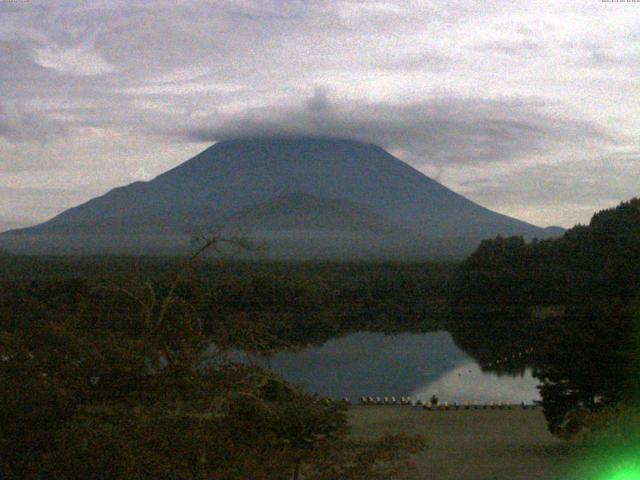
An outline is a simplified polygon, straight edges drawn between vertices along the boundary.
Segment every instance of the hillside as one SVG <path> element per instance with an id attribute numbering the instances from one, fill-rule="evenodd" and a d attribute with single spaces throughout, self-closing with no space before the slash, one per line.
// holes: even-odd
<path id="1" fill-rule="evenodd" d="M 290 229 L 310 231 L 318 230 L 348 233 L 354 229 L 368 234 L 375 241 L 381 232 L 426 239 L 480 239 L 499 235 L 550 236 L 546 230 L 486 209 L 434 181 L 375 145 L 339 139 L 293 138 L 278 139 L 232 140 L 219 142 L 182 164 L 147 182 L 138 182 L 112 190 L 106 194 L 63 212 L 50 220 L 34 227 L 8 232 L 12 235 L 55 235 L 59 240 L 61 235 L 107 236 L 154 235 L 186 235 L 195 228 L 204 229 L 233 225 L 275 229 L 286 237 Z"/>
<path id="2" fill-rule="evenodd" d="M 328 234 L 332 232 L 357 233 L 380 235 L 407 234 L 381 216 L 346 200 L 323 198 L 301 193 L 293 193 L 274 198 L 263 203 L 243 209 L 225 219 L 223 225 L 229 228 L 240 228 L 255 233 L 262 232 L 297 231 L 324 232 Z"/>

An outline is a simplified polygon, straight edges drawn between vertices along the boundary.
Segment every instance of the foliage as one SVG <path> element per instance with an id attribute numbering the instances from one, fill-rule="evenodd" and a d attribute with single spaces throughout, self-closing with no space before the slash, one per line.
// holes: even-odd
<path id="1" fill-rule="evenodd" d="M 615 208 L 596 213 L 588 226 L 578 226 L 566 232 L 563 238 L 526 243 L 522 238 L 500 238 L 483 242 L 476 252 L 460 266 L 453 279 L 451 297 L 456 321 L 449 324 L 457 342 L 473 353 L 486 368 L 496 356 L 508 356 L 512 353 L 534 347 L 534 355 L 512 363 L 514 368 L 534 367 L 534 373 L 542 382 L 541 391 L 543 407 L 550 431 L 562 436 L 571 436 L 589 426 L 584 422 L 588 415 L 617 404 L 623 399 L 630 383 L 636 382 L 633 365 L 637 362 L 638 353 L 634 335 L 634 298 L 640 290 L 640 199 L 634 199 Z"/>
<path id="2" fill-rule="evenodd" d="M 304 471 L 305 478 L 325 478 L 323 471 L 343 472 L 341 479 L 360 478 L 355 466 L 371 473 L 371 478 L 381 478 L 382 472 L 405 470 L 409 454 L 422 447 L 421 439 L 388 439 L 366 443 L 350 437 L 343 406 L 323 402 L 289 386 L 283 380 L 255 366 L 232 362 L 223 345 L 211 343 L 224 335 L 201 307 L 215 309 L 214 297 L 224 304 L 224 297 L 209 296 L 202 280 L 188 274 L 194 263 L 189 261 L 175 276 L 152 283 L 121 282 L 117 284 L 81 279 L 5 284 L 0 297 L 0 449 L 0 468 L 8 479 L 221 479 L 284 479 Z M 262 333 L 259 329 L 246 336 L 260 342 Z M 237 326 L 247 333 L 252 325 L 249 321 Z"/>
<path id="3" fill-rule="evenodd" d="M 216 340 L 223 345 L 257 350 L 263 353 L 321 343 L 328 339 L 362 330 L 389 333 L 401 331 L 426 331 L 441 328 L 447 309 L 445 302 L 446 285 L 453 266 L 446 264 L 405 264 L 248 262 L 220 263 L 209 257 L 189 266 L 189 272 L 174 289 L 173 294 L 178 300 L 188 302 L 203 321 L 207 334 L 216 335 Z M 151 302 L 152 291 L 160 296 L 166 295 L 173 279 L 166 272 L 180 268 L 181 259 L 165 257 L 133 258 L 121 257 L 18 257 L 6 267 L 4 281 L 0 281 L 0 312 L 11 311 L 13 318 L 29 318 L 46 302 L 48 308 L 54 305 L 75 309 L 94 295 L 104 297 L 99 306 L 95 302 L 86 308 L 108 309 L 124 321 L 130 308 L 140 308 L 140 297 Z M 113 284 L 136 295 L 138 299 L 125 295 L 113 296 Z"/>

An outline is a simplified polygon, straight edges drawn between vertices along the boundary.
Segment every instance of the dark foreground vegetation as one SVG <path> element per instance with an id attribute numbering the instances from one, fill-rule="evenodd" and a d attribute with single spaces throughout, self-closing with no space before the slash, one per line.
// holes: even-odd
<path id="1" fill-rule="evenodd" d="M 214 258 L 204 258 L 183 272 L 179 283 L 172 293 L 177 299 L 188 303 L 203 321 L 208 334 L 215 335 L 218 343 L 240 348 L 257 348 L 252 340 L 247 342 L 250 332 L 260 332 L 263 348 L 280 350 L 314 344 L 357 331 L 370 331 L 386 333 L 435 330 L 442 327 L 446 311 L 446 286 L 454 268 L 454 264 L 359 263 L 229 262 Z M 0 284 L 0 312 L 11 318 L 14 324 L 22 324 L 35 314 L 54 306 L 71 310 L 104 309 L 103 302 L 110 302 L 109 313 L 138 311 L 140 298 L 148 300 L 150 294 L 165 295 L 176 272 L 182 268 L 185 259 L 176 257 L 38 257 L 0 255 L 0 269 L 4 272 Z"/>
<path id="2" fill-rule="evenodd" d="M 640 200 L 634 200 L 596 214 L 588 226 L 576 226 L 559 239 L 527 242 L 519 237 L 489 239 L 461 264 L 230 262 L 204 256 L 196 261 L 163 257 L 34 257 L 0 254 L 0 399 L 0 469 L 8 479 L 210 479 L 317 479 L 396 478 L 410 474 L 409 455 L 425 447 L 423 439 L 400 436 L 365 441 L 350 437 L 344 407 L 324 403 L 254 365 L 234 363 L 231 351 L 238 349 L 265 355 L 286 349 L 293 349 L 357 331 L 418 332 L 447 328 L 458 344 L 487 369 L 510 375 L 531 366 L 540 381 L 544 412 L 550 432 L 566 438 L 620 424 L 626 440 L 638 419 L 640 276 Z"/>
<path id="3" fill-rule="evenodd" d="M 0 284 L 0 472 L 8 479 L 338 479 L 410 478 L 409 455 L 425 448 L 422 438 L 399 435 L 366 440 L 350 437 L 344 406 L 328 404 L 286 384 L 283 380 L 256 366 L 234 363 L 228 349 L 239 348 L 264 353 L 317 341 L 355 329 L 397 329 L 426 325 L 425 318 L 437 304 L 446 267 L 428 272 L 423 267 L 347 265 L 236 265 L 224 267 L 210 262 L 181 264 L 183 260 L 149 259 L 138 261 L 136 275 L 131 275 L 131 259 L 48 259 L 5 256 L 2 260 L 13 278 Z M 408 292 L 408 285 L 419 285 L 423 294 L 418 301 Z"/>
<path id="4" fill-rule="evenodd" d="M 474 355 L 485 368 L 508 373 L 532 366 L 536 377 L 540 379 L 544 411 L 551 432 L 568 437 L 599 424 L 595 419 L 607 412 L 638 406 L 640 303 L 640 199 L 635 199 L 594 215 L 588 226 L 578 226 L 570 230 L 561 238 L 527 243 L 520 237 L 500 238 L 484 242 L 459 268 L 451 285 L 451 306 L 456 313 L 447 324 L 458 344 Z M 521 356 L 514 352 L 529 352 Z"/>

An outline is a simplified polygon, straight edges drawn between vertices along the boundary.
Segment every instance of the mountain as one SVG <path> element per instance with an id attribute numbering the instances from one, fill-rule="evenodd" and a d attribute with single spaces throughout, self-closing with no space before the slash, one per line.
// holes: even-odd
<path id="1" fill-rule="evenodd" d="M 216 227 L 240 227 L 282 236 L 297 236 L 302 241 L 329 235 L 356 234 L 378 240 L 380 236 L 403 237 L 414 243 L 418 239 L 479 239 L 500 235 L 549 236 L 552 232 L 489 210 L 452 191 L 399 160 L 378 146 L 350 140 L 314 138 L 271 138 L 221 141 L 182 164 L 147 182 L 137 182 L 118 188 L 62 213 L 48 221 L 33 227 L 9 232 L 13 236 L 53 235 L 59 239 L 63 236 L 108 236 L 116 238 L 134 235 L 157 236 L 186 235 L 195 230 Z"/>
<path id="2" fill-rule="evenodd" d="M 258 235 L 271 233 L 276 234 L 285 231 L 297 231 L 324 232 L 329 235 L 341 232 L 346 233 L 357 233 L 381 235 L 391 235 L 400 233 L 399 228 L 380 215 L 361 207 L 347 200 L 323 198 L 297 192 L 276 197 L 260 204 L 245 208 L 225 219 L 224 223 L 225 227 L 249 231 Z M 410 232 L 404 232 L 405 236 Z"/>

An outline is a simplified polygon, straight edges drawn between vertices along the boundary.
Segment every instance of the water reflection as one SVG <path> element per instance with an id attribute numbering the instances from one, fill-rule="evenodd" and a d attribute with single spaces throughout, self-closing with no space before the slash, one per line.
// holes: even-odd
<path id="1" fill-rule="evenodd" d="M 538 382 L 531 374 L 531 370 L 526 370 L 521 376 L 499 376 L 495 374 L 483 372 L 475 362 L 468 362 L 447 372 L 437 380 L 415 390 L 411 396 L 419 399 L 428 400 L 432 395 L 436 395 L 441 401 L 454 402 L 476 402 L 484 403 L 501 401 L 511 403 L 530 402 L 541 399 L 536 387 Z"/>
<path id="2" fill-rule="evenodd" d="M 387 335 L 361 332 L 330 341 L 319 347 L 311 347 L 298 352 L 281 353 L 262 363 L 281 375 L 292 383 L 303 386 L 307 391 L 325 396 L 356 398 L 363 395 L 380 396 L 410 396 L 424 398 L 434 393 L 444 401 L 530 401 L 538 398 L 535 381 L 528 372 L 522 377 L 502 377 L 489 373 L 483 373 L 473 360 L 455 345 L 450 334 L 445 332 L 435 332 L 423 334 L 409 334 Z"/>

